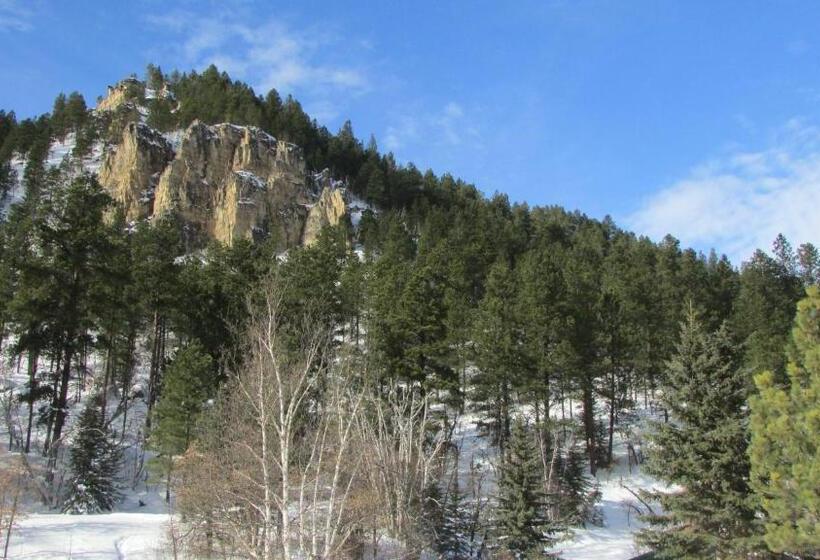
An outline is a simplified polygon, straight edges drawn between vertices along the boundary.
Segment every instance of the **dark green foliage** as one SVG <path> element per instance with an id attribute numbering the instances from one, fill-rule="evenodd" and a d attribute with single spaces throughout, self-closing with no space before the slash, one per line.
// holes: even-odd
<path id="1" fill-rule="evenodd" d="M 71 448 L 70 464 L 72 476 L 67 486 L 67 490 L 62 509 L 64 513 L 91 514 L 111 510 L 121 499 L 122 495 L 120 491 L 117 476 L 122 454 L 108 426 L 104 423 L 101 411 L 96 403 L 91 403 L 85 409 L 78 419 L 77 432 Z"/>
<path id="2" fill-rule="evenodd" d="M 178 126 L 184 128 L 197 119 L 209 124 L 224 122 L 230 122 L 235 124 L 261 126 L 263 113 L 259 100 L 249 86 L 240 82 L 233 82 L 225 72 L 221 72 L 212 65 L 200 74 L 194 71 L 189 74 L 184 74 L 170 83 L 171 89 L 179 103 L 179 107 L 176 116 Z"/>
<path id="3" fill-rule="evenodd" d="M 600 523 L 600 514 L 596 507 L 600 494 L 593 479 L 588 474 L 586 468 L 586 458 L 582 449 L 575 444 L 563 449 L 558 464 L 558 473 L 557 518 L 559 523 L 567 526 L 584 525 L 588 523 L 595 524 Z"/>
<path id="4" fill-rule="evenodd" d="M 428 537 L 439 558 L 457 560 L 463 560 L 471 558 L 470 527 L 470 518 L 471 514 L 463 496 L 459 490 L 457 479 L 454 478 L 443 493 L 437 484 L 431 484 L 425 492 L 423 514 L 423 531 Z"/>
<path id="5" fill-rule="evenodd" d="M 149 115 L 146 124 L 152 128 L 162 131 L 169 131 L 176 128 L 176 120 L 172 111 L 173 107 L 173 101 L 165 98 L 155 98 L 147 101 L 147 105 L 149 110 Z"/>
<path id="6" fill-rule="evenodd" d="M 153 412 L 154 416 L 153 427 L 149 436 L 149 446 L 160 455 L 153 462 L 154 467 L 161 471 L 169 483 L 173 466 L 174 456 L 184 453 L 194 436 L 194 429 L 198 416 L 205 405 L 208 396 L 215 393 L 216 383 L 212 358 L 207 354 L 201 344 L 195 341 L 177 351 L 166 371 L 163 381 L 161 396 Z M 170 484 L 166 491 L 166 501 L 170 496 Z"/>
<path id="7" fill-rule="evenodd" d="M 755 501 L 749 487 L 749 461 L 746 453 L 748 444 L 746 399 L 750 389 L 748 377 L 742 372 L 736 348 L 724 327 L 712 334 L 706 331 L 691 309 L 683 326 L 676 354 L 668 366 L 661 402 L 670 412 L 670 423 L 657 423 L 651 437 L 652 452 L 646 468 L 649 473 L 682 488 L 671 493 L 655 493 L 651 496 L 661 504 L 664 514 L 648 515 L 650 528 L 640 533 L 639 540 L 657 552 L 659 558 L 686 558 L 697 559 L 706 557 L 743 558 L 758 546 Z"/>
<path id="8" fill-rule="evenodd" d="M 0 110 L 0 162 L 4 161 L 3 155 L 5 151 L 3 147 L 7 139 L 12 136 L 13 131 L 17 128 L 17 121 L 15 113 L 12 111 L 7 112 L 3 110 Z"/>
<path id="9" fill-rule="evenodd" d="M 82 95 L 77 92 L 73 92 L 67 97 L 62 93 L 57 96 L 54 103 L 50 121 L 52 135 L 58 138 L 63 138 L 68 132 L 75 131 L 81 127 L 86 121 L 88 117 L 88 113 L 85 101 Z"/>
<path id="10" fill-rule="evenodd" d="M 185 127 L 195 120 L 255 125 L 302 148 L 308 170 L 347 180 L 348 190 L 377 207 L 364 213 L 357 232 L 345 225 L 324 231 L 312 247 L 293 248 L 278 265 L 276 240 L 213 245 L 193 255 L 182 225 L 172 215 L 137 225 L 132 233 L 91 176 L 69 180 L 43 165 L 52 140 L 77 133 L 76 155 L 87 155 L 95 141 L 115 142 L 139 114 L 133 105 L 92 116 L 79 94 L 58 95 L 51 114 L 18 122 L 13 113 L 0 112 L 0 191 L 12 181 L 7 163 L 14 153 L 28 159 L 22 178 L 28 199 L 11 209 L 0 233 L 0 336 L 14 336 L 13 355 L 53 360 L 60 365 L 52 378 L 34 366 L 26 404 L 51 396 L 43 417 L 60 438 L 69 388 L 82 372 L 80 355 L 92 350 L 104 355 L 101 400 L 119 394 L 127 411 L 138 343 L 145 340 L 150 380 L 148 399 L 153 421 L 152 444 L 161 454 L 165 475 L 170 476 L 172 457 L 186 447 L 196 407 L 221 379 L 226 357 L 241 359 L 237 340 L 260 282 L 271 273 L 284 279 L 283 312 L 292 318 L 309 311 L 335 332 L 334 342 L 367 353 L 375 378 L 409 383 L 436 401 L 436 412 L 448 422 L 454 409 L 471 402 L 509 460 L 502 469 L 509 554 L 539 553 L 546 533 L 594 518 L 595 490 L 587 473 L 611 462 L 614 428 L 634 406 L 661 396 L 672 422 L 660 428 L 655 472 L 687 488 L 684 494 L 662 497 L 670 507 L 645 537 L 670 554 L 734 554 L 753 548 L 752 506 L 744 480 L 746 378 L 738 371 L 772 370 L 776 386 L 789 384 L 783 351 L 802 286 L 817 283 L 820 258 L 810 243 L 794 252 L 783 236 L 777 238 L 773 258 L 759 251 L 738 273 L 724 256 L 698 254 L 669 235 L 658 244 L 621 230 L 609 218 L 599 221 L 559 208 L 511 204 L 506 195 L 483 196 L 472 184 L 397 162 L 392 154 L 379 154 L 374 137 L 365 146 L 347 121 L 335 135 L 309 117 L 297 100 L 272 90 L 263 97 L 214 68 L 183 74 L 148 65 L 145 82 L 126 80 L 131 98 L 149 107 L 148 124 L 163 131 Z M 546 481 L 543 462 L 522 468 L 533 459 L 532 433 L 510 442 L 511 420 L 524 406 L 547 431 L 547 414 L 568 400 L 582 404 L 581 415 L 568 420 L 561 436 L 541 434 L 540 445 L 558 446 L 552 484 Z M 459 558 L 463 497 L 455 487 L 437 493 L 434 538 L 441 555 Z M 688 299 L 698 303 L 702 326 L 690 326 L 676 361 L 668 368 Z M 183 348 L 169 365 L 168 347 Z M 353 254 L 351 245 L 361 244 L 365 258 Z M 709 335 L 728 319 L 730 330 Z"/>
<path id="11" fill-rule="evenodd" d="M 67 414 L 68 389 L 77 354 L 90 343 L 88 332 L 98 326 L 98 290 L 108 277 L 114 249 L 110 228 L 103 220 L 103 214 L 112 202 L 93 176 L 81 175 L 67 183 L 56 177 L 50 177 L 50 184 L 44 186 L 51 194 L 38 205 L 29 200 L 20 210 L 29 216 L 20 222 L 22 238 L 26 240 L 34 258 L 17 261 L 18 273 L 25 281 L 15 295 L 16 321 L 25 333 L 41 332 L 43 341 L 61 364 L 53 406 L 55 416 L 51 441 L 55 442 L 60 439 Z"/>
<path id="12" fill-rule="evenodd" d="M 740 279 L 740 290 L 735 306 L 732 325 L 735 332 L 745 344 L 744 364 L 750 372 L 770 371 L 779 379 L 785 379 L 785 356 L 784 352 L 797 302 L 801 296 L 803 289 L 801 281 L 793 272 L 791 259 L 781 246 L 781 257 L 777 260 L 758 250 L 751 259 L 743 264 Z"/>
<path id="13" fill-rule="evenodd" d="M 478 308 L 474 324 L 473 339 L 475 347 L 475 362 L 479 372 L 474 379 L 474 392 L 472 396 L 482 409 L 495 440 L 503 450 L 510 435 L 510 421 L 513 403 L 513 391 L 521 385 L 523 375 L 527 368 L 527 355 L 524 350 L 521 327 L 515 308 L 509 304 L 515 301 L 517 284 L 507 263 L 500 259 L 493 266 L 488 275 L 485 295 Z"/>
<path id="14" fill-rule="evenodd" d="M 817 284 L 820 279 L 820 253 L 816 247 L 810 243 L 804 243 L 798 248 L 797 257 L 799 272 L 801 278 L 805 286 L 809 286 Z"/>
<path id="15" fill-rule="evenodd" d="M 545 534 L 546 522 L 544 515 L 544 500 L 538 478 L 537 458 L 531 435 L 521 420 L 514 421 L 508 448 L 505 453 L 500 468 L 498 483 L 498 502 L 495 512 L 495 539 L 501 549 L 507 551 L 515 558 L 530 558 L 538 556 L 549 541 L 549 536 Z"/>
<path id="16" fill-rule="evenodd" d="M 161 68 L 151 63 L 149 63 L 146 68 L 145 83 L 147 88 L 149 88 L 157 92 L 162 89 L 165 84 L 165 78 Z"/>
<path id="17" fill-rule="evenodd" d="M 289 288 L 284 295 L 285 299 L 285 309 L 289 316 L 298 317 L 308 314 L 328 326 L 340 324 L 344 310 L 341 276 L 347 256 L 347 251 L 345 230 L 340 226 L 332 228 L 323 228 L 317 241 L 309 247 L 297 248 L 290 252 L 287 261 L 279 268 L 283 281 Z"/>
<path id="18" fill-rule="evenodd" d="M 84 123 L 79 126 L 76 132 L 76 138 L 72 156 L 76 158 L 81 158 L 90 155 L 93 144 L 100 139 L 101 132 L 100 125 L 97 118 L 88 118 Z"/>
<path id="19" fill-rule="evenodd" d="M 0 201 L 4 201 L 16 183 L 17 179 L 15 170 L 7 163 L 0 163 Z"/>
<path id="20" fill-rule="evenodd" d="M 270 245 L 256 244 L 248 240 L 239 240 L 229 247 L 214 243 L 205 250 L 202 259 L 189 258 L 181 265 L 175 265 L 168 254 L 164 259 L 166 266 L 176 267 L 178 271 L 177 285 L 168 287 L 177 290 L 177 297 L 163 302 L 158 302 L 160 307 L 165 307 L 176 334 L 198 341 L 213 360 L 213 375 L 219 377 L 216 370 L 226 356 L 237 349 L 238 339 L 246 318 L 248 302 L 259 282 L 270 273 L 274 260 Z"/>

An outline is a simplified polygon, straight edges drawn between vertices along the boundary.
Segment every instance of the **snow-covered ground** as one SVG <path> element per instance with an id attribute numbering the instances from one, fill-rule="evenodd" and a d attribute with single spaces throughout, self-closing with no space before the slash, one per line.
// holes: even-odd
<path id="1" fill-rule="evenodd" d="M 8 558 L 17 559 L 93 559 L 97 560 L 140 559 L 148 560 L 170 558 L 168 540 L 166 536 L 168 516 L 158 513 L 117 512 L 96 515 L 32 514 L 22 520 L 12 536 Z"/>
<path id="2" fill-rule="evenodd" d="M 599 469 L 595 478 L 602 496 L 598 505 L 602 518 L 602 525 L 572 529 L 569 535 L 554 546 L 551 550 L 565 560 L 628 560 L 644 552 L 637 547 L 634 540 L 635 533 L 645 525 L 639 519 L 640 513 L 647 513 L 646 507 L 635 496 L 642 490 L 670 490 L 665 484 L 642 471 L 639 465 L 628 466 L 627 437 L 623 431 L 616 431 L 613 448 L 615 464 L 611 469 Z M 494 471 L 495 455 L 484 437 L 480 435 L 477 425 L 478 417 L 473 414 L 465 414 L 459 419 L 454 432 L 455 443 L 459 448 L 459 478 L 462 489 L 467 489 L 471 474 L 481 479 L 482 495 L 492 494 L 495 490 Z M 647 411 L 639 410 L 633 434 L 640 434 L 646 427 L 646 421 L 651 416 Z M 560 418 L 560 405 L 556 405 L 551 413 L 556 419 Z M 580 403 L 574 403 L 575 414 L 580 412 Z M 639 443 L 633 435 L 633 444 L 639 449 Z"/>
<path id="3" fill-rule="evenodd" d="M 617 463 L 610 469 L 600 469 L 596 477 L 601 495 L 600 507 L 604 522 L 601 527 L 592 526 L 573 530 L 571 537 L 556 544 L 553 550 L 566 560 L 627 560 L 643 552 L 636 547 L 634 540 L 634 534 L 645 525 L 638 519 L 639 510 L 646 514 L 646 509 L 639 501 L 632 492 L 637 493 L 641 490 L 668 490 L 666 485 L 641 471 L 640 466 L 632 465 L 631 473 L 628 466 L 626 444 L 620 437 L 613 449 Z"/>
<path id="4" fill-rule="evenodd" d="M 144 457 L 140 451 L 141 432 L 146 412 L 145 404 L 137 398 L 129 409 L 125 424 L 119 415 L 111 423 L 119 431 L 125 428 L 123 440 L 124 454 L 120 477 L 123 499 L 111 513 L 92 515 L 75 515 L 63 514 L 43 503 L 34 491 L 24 495 L 18 519 L 11 534 L 8 558 L 16 559 L 142 559 L 149 560 L 172 557 L 165 554 L 169 550 L 168 526 L 170 518 L 164 499 L 164 487 L 149 480 L 144 467 Z M 3 405 L 12 404 L 10 414 L 15 431 L 20 437 L 27 422 L 27 408 L 9 397 L 26 385 L 25 363 L 18 367 L 3 356 L 0 362 L 0 383 Z M 43 427 L 35 425 L 32 435 L 32 451 L 26 458 L 40 478 L 44 471 L 45 459 L 42 455 Z M 91 391 L 86 387 L 80 400 L 72 400 L 66 427 L 66 443 L 70 444 L 75 431 L 74 424 Z M 0 465 L 6 465 L 19 453 L 19 449 L 8 450 L 8 431 L 6 422 L 0 422 Z M 142 392 L 146 374 L 144 367 L 137 367 L 135 389 Z M 114 415 L 119 401 L 112 392 L 107 409 L 110 418 Z M 91 374 L 102 365 L 92 358 L 88 364 Z M 66 472 L 62 468 L 57 475 L 57 481 Z M 0 535 L 0 548 L 4 543 L 5 535 Z"/>

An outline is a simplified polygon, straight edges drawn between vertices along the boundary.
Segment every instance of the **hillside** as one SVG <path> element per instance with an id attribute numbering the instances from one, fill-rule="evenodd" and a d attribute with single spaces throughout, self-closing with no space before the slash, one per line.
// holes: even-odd
<path id="1" fill-rule="evenodd" d="M 165 557 L 342 558 L 627 558 L 647 550 L 691 557 L 777 553 L 765 535 L 759 498 L 772 446 L 748 447 L 768 435 L 761 397 L 786 402 L 774 391 L 812 376 L 820 254 L 810 242 L 795 248 L 779 235 L 770 254 L 759 249 L 738 269 L 718 253 L 700 254 L 669 236 L 657 242 L 575 211 L 510 203 L 502 193 L 485 198 L 472 184 L 405 165 L 356 138 L 349 122 L 333 135 L 273 89 L 263 96 L 212 67 L 201 73 L 165 73 L 150 65 L 144 78 L 119 81 L 90 110 L 80 94 L 58 95 L 51 113 L 18 122 L 12 112 L 0 112 L 0 173 L 4 219 L 0 228 L 0 338 L 3 354 L 4 476 L 0 478 L 0 517 L 14 553 L 31 557 L 74 553 L 112 557 Z M 56 533 L 74 533 L 81 543 L 61 546 Z"/>

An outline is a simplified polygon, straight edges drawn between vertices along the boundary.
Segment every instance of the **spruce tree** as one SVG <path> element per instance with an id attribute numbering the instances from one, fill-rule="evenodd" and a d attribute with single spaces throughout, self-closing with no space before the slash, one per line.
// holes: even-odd
<path id="1" fill-rule="evenodd" d="M 69 482 L 63 506 L 63 513 L 85 514 L 98 513 L 102 511 L 110 511 L 122 496 L 116 479 L 122 456 L 121 450 L 113 439 L 113 435 L 108 425 L 104 422 L 100 407 L 95 401 L 86 406 L 78 421 L 77 433 L 71 448 L 70 463 L 72 476 Z"/>
<path id="2" fill-rule="evenodd" d="M 563 450 L 559 461 L 558 500 L 558 516 L 556 521 L 560 524 L 569 525 L 584 525 L 588 523 L 598 524 L 600 520 L 600 513 L 595 506 L 600 497 L 600 492 L 595 481 L 589 475 L 586 468 L 586 459 L 583 450 L 576 445 L 572 444 Z"/>
<path id="3" fill-rule="evenodd" d="M 496 510 L 495 537 L 500 547 L 514 558 L 531 558 L 540 555 L 549 539 L 545 531 L 544 503 L 538 473 L 537 457 L 531 436 L 522 420 L 517 419 L 513 424 L 510 440 L 501 464 L 498 480 L 498 504 Z"/>
<path id="4" fill-rule="evenodd" d="M 659 558 L 701 559 L 706 557 L 739 558 L 754 548 L 756 531 L 754 500 L 748 485 L 749 463 L 747 455 L 747 380 L 739 364 L 738 353 L 724 327 L 713 333 L 707 333 L 691 308 L 683 325 L 676 355 L 668 364 L 661 402 L 670 412 L 670 423 L 656 423 L 654 432 L 649 435 L 653 451 L 646 466 L 647 472 L 682 488 L 678 491 L 649 493 L 662 507 L 663 513 L 646 516 L 651 526 L 638 535 L 639 541 L 655 550 Z"/>
<path id="5" fill-rule="evenodd" d="M 760 373 L 755 379 L 759 394 L 750 400 L 752 437 L 750 449 L 751 467 L 751 484 L 760 497 L 766 513 L 765 541 L 773 551 L 786 554 L 790 557 L 820 558 L 820 454 L 820 343 L 820 289 L 814 285 L 808 289 L 808 297 L 800 302 L 792 335 L 788 368 L 788 382 L 785 386 L 779 385 L 771 372 Z"/>

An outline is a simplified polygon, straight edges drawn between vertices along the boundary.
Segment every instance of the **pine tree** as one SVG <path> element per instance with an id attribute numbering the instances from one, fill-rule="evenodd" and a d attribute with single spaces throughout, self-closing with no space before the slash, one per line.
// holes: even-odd
<path id="1" fill-rule="evenodd" d="M 70 465 L 72 474 L 62 508 L 64 513 L 87 514 L 110 511 L 122 497 L 117 480 L 117 475 L 122 456 L 120 447 L 114 442 L 112 433 L 108 425 L 104 423 L 99 405 L 92 401 L 83 411 L 78 421 L 78 431 L 71 448 Z"/>
<path id="2" fill-rule="evenodd" d="M 803 243 L 798 249 L 797 254 L 800 276 L 805 286 L 815 285 L 820 278 L 820 253 L 816 247 L 811 243 Z"/>
<path id="3" fill-rule="evenodd" d="M 760 373 L 755 379 L 759 394 L 750 400 L 752 437 L 750 449 L 751 467 L 751 484 L 760 497 L 766 513 L 765 541 L 773 551 L 787 554 L 791 557 L 810 558 L 820 557 L 820 481 L 820 446 L 817 441 L 820 430 L 820 289 L 815 286 L 808 289 L 808 296 L 799 303 L 792 338 L 788 368 L 788 382 L 786 386 L 779 385 L 771 372 Z"/>
<path id="4" fill-rule="evenodd" d="M 537 556 L 544 548 L 549 539 L 545 532 L 546 521 L 543 510 L 543 498 L 538 477 L 538 469 L 535 449 L 530 435 L 522 420 L 517 419 L 513 424 L 509 445 L 504 455 L 498 480 L 498 504 L 496 509 L 495 536 L 500 547 L 516 558 L 528 558 Z"/>
<path id="5" fill-rule="evenodd" d="M 474 399 L 481 403 L 495 441 L 503 451 L 510 433 L 510 425 L 513 391 L 521 381 L 527 357 L 522 340 L 518 316 L 511 304 L 516 298 L 517 284 L 508 264 L 501 258 L 492 267 L 488 276 L 485 295 L 479 305 L 474 324 L 475 363 L 480 372 L 473 379 L 475 392 Z"/>
<path id="6" fill-rule="evenodd" d="M 732 323 L 733 330 L 745 341 L 744 364 L 750 372 L 770 371 L 782 382 L 785 378 L 785 355 L 783 351 L 787 341 L 794 315 L 796 303 L 802 296 L 802 283 L 799 278 L 790 272 L 786 265 L 758 250 L 749 261 L 743 264 L 740 279 L 740 290 L 736 301 Z M 782 259 L 789 260 L 785 252 Z"/>
<path id="7" fill-rule="evenodd" d="M 149 446 L 160 454 L 153 464 L 163 474 L 166 481 L 166 501 L 170 500 L 170 481 L 172 473 L 174 457 L 185 452 L 192 439 L 194 426 L 209 394 L 213 389 L 213 366 L 211 358 L 199 343 L 195 341 L 178 351 L 168 367 L 164 378 L 161 397 L 153 411 L 154 417 L 153 428 L 149 437 Z"/>
<path id="8" fill-rule="evenodd" d="M 661 400 L 671 413 L 671 422 L 657 424 L 650 438 L 654 450 L 645 469 L 651 474 L 683 488 L 679 491 L 669 493 L 657 492 L 649 494 L 661 504 L 664 513 L 646 516 L 651 526 L 639 534 L 639 541 L 654 549 L 660 558 L 698 559 L 707 557 L 740 558 L 754 548 L 756 531 L 754 499 L 748 486 L 749 464 L 747 454 L 747 417 L 746 402 L 748 382 L 739 365 L 738 353 L 724 327 L 713 333 L 707 333 L 691 308 L 682 329 L 676 355 L 668 364 Z"/>

